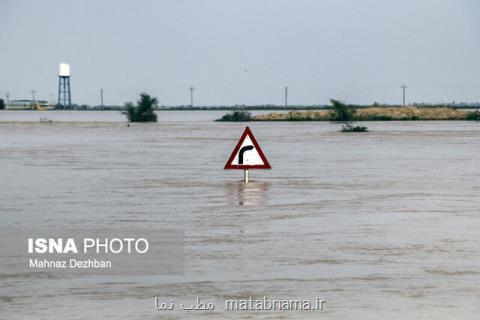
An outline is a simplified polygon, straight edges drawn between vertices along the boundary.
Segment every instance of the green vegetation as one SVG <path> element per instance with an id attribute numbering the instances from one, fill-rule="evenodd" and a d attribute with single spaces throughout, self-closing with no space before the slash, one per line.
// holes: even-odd
<path id="1" fill-rule="evenodd" d="M 129 122 L 157 122 L 157 116 L 153 110 L 157 107 L 158 101 L 155 97 L 151 97 L 151 96 L 144 92 L 140 94 L 140 98 L 137 102 L 136 106 L 133 105 L 133 103 L 128 103 L 125 105 L 126 111 L 122 112 L 127 116 Z"/>
<path id="2" fill-rule="evenodd" d="M 331 102 L 334 110 L 330 113 L 330 117 L 332 121 L 344 122 L 342 127 L 341 132 L 367 132 L 369 128 L 362 126 L 354 126 L 352 123 L 355 118 L 355 114 L 358 112 L 354 106 L 345 104 L 337 100 L 331 99 Z"/>
<path id="3" fill-rule="evenodd" d="M 480 121 L 480 113 L 477 109 L 476 111 L 470 112 L 467 114 L 467 120 Z"/>
<path id="4" fill-rule="evenodd" d="M 5 103 L 3 99 L 0 99 L 0 110 L 5 109 Z"/>
<path id="5" fill-rule="evenodd" d="M 222 118 L 215 120 L 217 121 L 221 121 L 240 122 L 251 121 L 252 117 L 251 113 L 247 111 L 234 111 L 224 115 Z"/>
<path id="6" fill-rule="evenodd" d="M 364 126 L 353 126 L 351 123 L 347 122 L 342 127 L 342 132 L 368 132 L 368 128 Z"/>
<path id="7" fill-rule="evenodd" d="M 356 111 L 355 107 L 343 103 L 337 100 L 332 99 L 330 100 L 331 102 L 333 107 L 333 111 L 331 115 L 330 116 L 330 120 L 333 121 L 342 121 L 346 122 L 353 121 Z"/>

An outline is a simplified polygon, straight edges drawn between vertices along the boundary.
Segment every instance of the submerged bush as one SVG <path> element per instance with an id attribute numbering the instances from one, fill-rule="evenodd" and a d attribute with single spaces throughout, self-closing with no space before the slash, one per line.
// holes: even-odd
<path id="1" fill-rule="evenodd" d="M 152 97 L 146 93 L 141 93 L 140 98 L 137 102 L 136 106 L 133 105 L 133 103 L 128 103 L 125 105 L 126 111 L 122 112 L 126 115 L 129 122 L 157 122 L 157 116 L 154 111 L 154 108 L 157 107 L 158 101 L 155 97 Z"/>
<path id="2" fill-rule="evenodd" d="M 350 123 L 345 123 L 342 127 L 342 132 L 368 132 L 368 128 L 364 126 L 354 126 Z"/>
<path id="3" fill-rule="evenodd" d="M 234 111 L 224 115 L 222 118 L 215 120 L 218 121 L 222 121 L 239 122 L 250 121 L 252 120 L 252 116 L 250 112 L 246 111 Z"/>
<path id="4" fill-rule="evenodd" d="M 354 126 L 352 123 L 353 120 L 355 120 L 355 115 L 357 111 L 354 106 L 345 104 L 337 100 L 331 99 L 331 102 L 333 106 L 333 111 L 331 115 L 331 120 L 336 121 L 345 122 L 342 126 L 341 132 L 367 132 L 369 128 L 362 126 Z"/>

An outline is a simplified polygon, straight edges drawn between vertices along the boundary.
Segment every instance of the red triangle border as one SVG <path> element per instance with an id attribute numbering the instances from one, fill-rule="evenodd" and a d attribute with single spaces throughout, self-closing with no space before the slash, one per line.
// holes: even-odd
<path id="1" fill-rule="evenodd" d="M 224 169 L 241 169 L 245 170 L 250 169 L 272 169 L 268 161 L 258 143 L 252 132 L 248 126 L 247 126 L 243 133 L 224 167 Z M 233 161 L 241 146 L 243 142 L 247 136 L 249 136 L 254 146 L 263 162 L 263 165 L 236 165 L 232 164 Z"/>

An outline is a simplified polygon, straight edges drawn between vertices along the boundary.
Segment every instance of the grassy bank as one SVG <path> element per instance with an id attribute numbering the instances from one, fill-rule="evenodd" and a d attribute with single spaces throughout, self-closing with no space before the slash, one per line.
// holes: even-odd
<path id="1" fill-rule="evenodd" d="M 352 121 L 382 121 L 427 120 L 480 120 L 480 112 L 459 110 L 451 108 L 410 107 L 371 107 L 369 108 L 359 108 L 352 116 Z M 252 121 L 334 121 L 335 114 L 331 111 L 323 110 L 325 111 L 291 111 L 287 113 L 277 113 L 275 112 L 263 115 L 253 116 Z"/>

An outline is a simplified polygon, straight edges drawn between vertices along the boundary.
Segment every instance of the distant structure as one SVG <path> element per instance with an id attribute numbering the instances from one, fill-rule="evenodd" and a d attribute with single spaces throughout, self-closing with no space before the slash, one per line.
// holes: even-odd
<path id="1" fill-rule="evenodd" d="M 100 90 L 100 103 L 101 109 L 104 109 L 104 90 L 102 87 Z"/>
<path id="2" fill-rule="evenodd" d="M 71 77 L 70 69 L 70 65 L 66 63 L 60 63 L 58 73 L 59 79 L 58 96 L 58 100 L 57 104 L 58 108 L 64 109 L 71 108 L 72 105 L 71 100 L 71 96 L 70 75 Z"/>
<path id="3" fill-rule="evenodd" d="M 189 88 L 190 94 L 190 107 L 193 107 L 194 103 L 193 95 L 195 90 L 196 90 L 192 84 Z"/>
<path id="4" fill-rule="evenodd" d="M 406 88 L 409 88 L 403 83 L 401 87 L 400 87 L 403 91 L 403 107 L 407 106 L 406 105 Z"/>
<path id="5" fill-rule="evenodd" d="M 54 102 L 52 102 L 44 100 L 30 100 L 24 99 L 26 100 L 9 100 L 7 104 L 6 105 L 6 109 L 9 110 L 50 110 L 54 109 Z"/>

